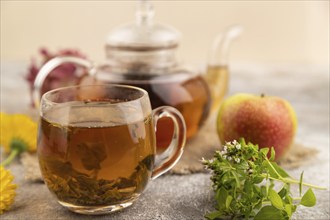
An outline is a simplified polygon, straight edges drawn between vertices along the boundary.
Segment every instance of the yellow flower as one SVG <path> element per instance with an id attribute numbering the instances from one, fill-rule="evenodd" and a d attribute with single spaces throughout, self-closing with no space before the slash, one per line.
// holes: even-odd
<path id="1" fill-rule="evenodd" d="M 12 176 L 10 172 L 4 169 L 3 166 L 0 166 L 0 214 L 2 214 L 6 209 L 7 211 L 12 204 L 13 204 L 16 194 L 15 189 L 17 188 L 16 184 L 13 184 L 12 182 L 14 177 Z"/>
<path id="2" fill-rule="evenodd" d="M 24 151 L 35 152 L 36 148 L 37 124 L 33 121 L 28 116 L 21 114 L 14 114 L 12 115 L 1 112 L 0 115 L 0 145 L 2 145 L 6 153 L 11 153 L 9 157 L 8 157 L 6 161 L 2 162 L 2 165 L 6 165 L 10 163 L 15 156 Z"/>
<path id="3" fill-rule="evenodd" d="M 36 149 L 37 124 L 29 117 L 25 115 L 21 114 L 12 114 L 12 115 L 1 112 L 0 114 L 1 120 L 0 119 L 1 128 L 0 143 L 4 148 L 7 153 L 10 152 L 10 145 L 13 139 L 17 139 L 27 144 L 27 150 L 33 153 Z"/>

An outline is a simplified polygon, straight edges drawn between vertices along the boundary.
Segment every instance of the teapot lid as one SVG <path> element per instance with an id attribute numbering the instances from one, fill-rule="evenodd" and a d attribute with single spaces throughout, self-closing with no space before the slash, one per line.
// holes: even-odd
<path id="1" fill-rule="evenodd" d="M 146 51 L 157 50 L 162 49 L 173 48 L 177 47 L 180 39 L 181 34 L 177 30 L 170 26 L 164 24 L 158 23 L 153 21 L 154 12 L 152 4 L 146 0 L 139 0 L 137 6 L 136 17 L 136 21 L 131 23 L 121 25 L 115 28 L 111 31 L 107 37 L 106 41 L 107 47 L 109 47 L 123 50 L 140 51 Z"/>

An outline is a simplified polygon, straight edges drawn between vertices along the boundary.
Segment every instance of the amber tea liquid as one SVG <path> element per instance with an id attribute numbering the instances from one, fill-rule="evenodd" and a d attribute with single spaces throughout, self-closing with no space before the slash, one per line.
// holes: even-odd
<path id="1" fill-rule="evenodd" d="M 41 117 L 38 144 L 38 155 L 42 174 L 49 189 L 58 199 L 60 203 L 68 207 L 81 206 L 95 206 L 112 205 L 133 200 L 142 192 L 150 178 L 154 163 L 155 145 L 155 137 L 153 123 L 150 115 L 145 117 L 134 113 L 134 106 L 131 111 L 121 112 L 119 108 L 114 108 L 105 103 L 93 103 L 93 107 L 88 107 L 89 103 L 78 102 L 76 106 L 72 104 L 53 109 Z M 57 123 L 51 122 L 56 119 Z"/>

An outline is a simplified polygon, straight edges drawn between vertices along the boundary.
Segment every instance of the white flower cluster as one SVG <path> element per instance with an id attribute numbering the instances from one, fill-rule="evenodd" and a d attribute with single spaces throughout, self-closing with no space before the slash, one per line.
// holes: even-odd
<path id="1" fill-rule="evenodd" d="M 223 149 L 220 153 L 223 158 L 229 161 L 233 161 L 237 163 L 240 163 L 240 158 L 238 158 L 235 154 L 239 151 L 241 150 L 241 144 L 235 140 L 231 142 L 226 142 L 224 146 L 223 145 Z"/>

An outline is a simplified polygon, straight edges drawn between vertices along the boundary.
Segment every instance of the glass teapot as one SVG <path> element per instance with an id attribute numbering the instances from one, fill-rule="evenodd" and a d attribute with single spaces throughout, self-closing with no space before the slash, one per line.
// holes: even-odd
<path id="1" fill-rule="evenodd" d="M 206 74 L 201 74 L 193 69 L 177 62 L 176 53 L 180 38 L 180 33 L 172 27 L 162 24 L 153 21 L 154 11 L 150 2 L 143 0 L 138 2 L 135 22 L 119 26 L 109 33 L 106 44 L 106 61 L 99 66 L 89 61 L 75 57 L 56 57 L 46 63 L 40 70 L 34 82 L 33 100 L 37 105 L 40 100 L 40 90 L 47 75 L 58 66 L 64 63 L 71 62 L 86 68 L 88 73 L 81 77 L 79 85 L 112 83 L 132 85 L 145 89 L 150 97 L 152 108 L 167 105 L 177 108 L 182 114 L 185 120 L 187 129 L 187 139 L 193 137 L 206 119 L 212 109 L 217 109 L 227 89 L 228 79 L 227 58 L 230 44 L 241 32 L 241 26 L 232 26 L 218 36 L 212 45 Z M 167 147 L 173 133 L 173 125 L 170 119 L 166 118 L 158 121 L 157 132 L 157 144 L 161 147 Z"/>

